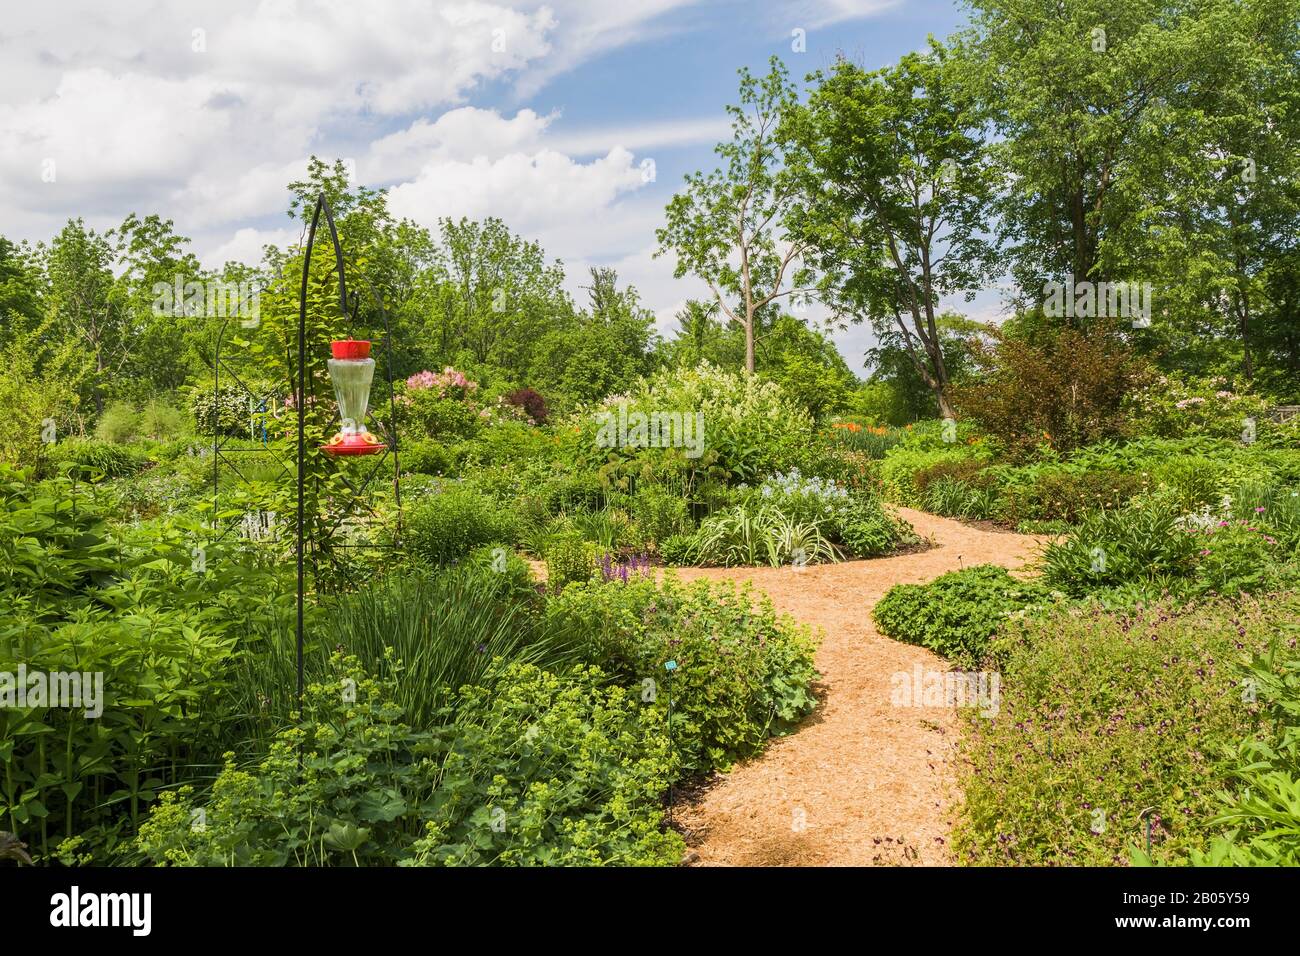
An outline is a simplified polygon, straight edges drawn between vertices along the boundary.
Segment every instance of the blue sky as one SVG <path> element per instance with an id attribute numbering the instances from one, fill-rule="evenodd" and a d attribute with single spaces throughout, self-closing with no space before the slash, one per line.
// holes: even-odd
<path id="1" fill-rule="evenodd" d="M 575 298 L 591 264 L 612 265 L 639 290 L 667 333 L 684 300 L 708 294 L 699 282 L 673 279 L 671 259 L 652 257 L 663 207 L 686 172 L 713 167 L 712 145 L 728 131 L 723 106 L 735 99 L 738 67 L 761 71 L 776 53 L 799 79 L 843 53 L 873 68 L 959 29 L 965 12 L 946 0 L 806 0 L 790 3 L 574 0 L 510 3 L 421 0 L 200 0 L 182 5 L 155 0 L 125 0 L 108 7 L 94 0 L 73 0 L 65 4 L 26 5 L 0 23 L 0 231 L 14 239 L 47 240 L 70 215 L 107 229 L 132 212 L 170 217 L 207 264 L 257 260 L 264 243 L 289 244 L 299 235 L 285 215 L 287 183 L 300 175 L 310 154 L 350 159 L 361 182 L 388 187 L 393 210 L 432 227 L 439 217 L 496 215 L 564 261 Z M 870 332 L 861 326 L 834 336 L 851 367 L 859 371 Z M 806 31 L 806 53 L 792 51 L 793 30 Z"/>

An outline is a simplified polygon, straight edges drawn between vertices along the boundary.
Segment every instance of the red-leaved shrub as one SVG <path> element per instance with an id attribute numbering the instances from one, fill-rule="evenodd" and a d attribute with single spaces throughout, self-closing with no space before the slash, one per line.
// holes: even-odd
<path id="1" fill-rule="evenodd" d="M 547 421 L 548 411 L 544 397 L 532 388 L 524 387 L 511 392 L 504 397 L 507 402 L 520 408 L 532 419 L 535 424 L 542 425 Z"/>

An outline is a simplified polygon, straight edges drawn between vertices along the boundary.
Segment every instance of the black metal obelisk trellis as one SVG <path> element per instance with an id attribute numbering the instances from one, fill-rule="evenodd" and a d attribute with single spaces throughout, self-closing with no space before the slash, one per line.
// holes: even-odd
<path id="1" fill-rule="evenodd" d="M 306 432 L 308 365 L 307 304 L 313 251 L 322 213 L 333 245 L 338 282 L 340 310 L 348 323 L 350 337 L 359 321 L 359 296 L 348 292 L 345 262 L 332 209 L 324 194 L 318 195 L 306 237 L 299 300 L 296 342 L 289 385 L 296 414 L 296 523 L 294 549 L 296 580 L 295 638 L 296 672 L 295 700 L 300 710 L 304 689 L 305 606 L 308 589 L 307 560 L 307 464 L 309 454 L 323 454 L 320 450 L 308 447 Z M 332 534 L 346 518 L 346 513 L 361 506 L 372 514 L 376 513 L 363 496 L 388 457 L 392 456 L 396 529 L 388 546 L 371 543 L 359 547 L 400 547 L 401 527 L 400 469 L 392 352 L 392 338 L 388 313 L 382 298 L 367 281 L 367 287 L 382 319 L 383 333 L 384 373 L 388 388 L 389 411 L 384 451 L 357 485 L 344 478 L 350 496 L 328 533 Z M 227 452 L 256 449 L 228 448 L 221 434 L 218 411 L 221 397 L 220 373 L 223 368 L 249 397 L 251 409 L 255 404 L 264 407 L 273 396 L 254 391 L 222 361 L 221 350 L 225 325 L 217 337 L 214 365 L 213 407 L 213 522 L 219 521 L 220 465 L 223 461 L 242 479 L 242 474 L 227 456 Z M 264 441 L 261 449 L 273 453 L 273 449 Z"/>
<path id="2" fill-rule="evenodd" d="M 297 383 L 295 401 L 297 416 L 297 510 L 295 551 L 297 584 L 296 605 L 296 698 L 300 708 L 304 690 L 305 580 L 305 525 L 306 443 L 305 439 L 307 346 L 307 300 L 314 243 L 320 218 L 324 214 L 335 256 L 341 312 L 352 326 L 357 321 L 359 301 L 358 294 L 348 295 L 345 264 L 332 209 L 325 195 L 321 192 L 316 201 L 306 243 L 299 298 L 299 314 L 297 334 Z M 352 507 L 361 502 L 363 493 L 389 454 L 393 455 L 395 505 L 397 510 L 397 529 L 400 536 L 400 470 L 398 456 L 395 395 L 393 381 L 392 342 L 387 310 L 371 288 L 384 324 L 385 375 L 389 394 L 389 441 L 382 456 L 371 469 L 359 486 L 350 486 Z"/>

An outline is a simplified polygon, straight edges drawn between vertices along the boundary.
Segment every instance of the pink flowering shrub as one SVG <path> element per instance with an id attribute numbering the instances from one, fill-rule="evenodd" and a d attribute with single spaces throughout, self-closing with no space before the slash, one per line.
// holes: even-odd
<path id="1" fill-rule="evenodd" d="M 404 392 L 396 400 L 404 412 L 405 423 L 414 429 L 416 439 L 433 439 L 444 443 L 474 438 L 482 428 L 503 421 L 517 421 L 536 424 L 524 410 L 510 404 L 502 397 L 493 402 L 478 401 L 479 384 L 449 365 L 439 374 L 426 370 L 412 375 L 406 379 Z"/>
<path id="2" fill-rule="evenodd" d="M 1256 396 L 1235 390 L 1227 380 L 1221 377 L 1197 381 L 1170 374 L 1158 376 L 1148 385 L 1131 396 L 1129 406 L 1140 433 L 1169 438 L 1204 436 L 1226 439 L 1253 440 L 1267 427 L 1267 402 Z"/>
<path id="3" fill-rule="evenodd" d="M 426 370 L 417 373 L 409 377 L 406 382 L 408 392 L 431 390 L 440 398 L 466 399 L 478 390 L 478 383 L 470 380 L 461 372 L 448 365 L 441 373 L 434 373 Z"/>

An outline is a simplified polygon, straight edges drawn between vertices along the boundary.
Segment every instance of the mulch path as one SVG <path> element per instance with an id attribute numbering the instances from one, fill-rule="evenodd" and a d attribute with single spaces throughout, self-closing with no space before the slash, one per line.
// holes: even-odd
<path id="1" fill-rule="evenodd" d="M 921 583 L 960 567 L 992 562 L 1015 570 L 1032 558 L 1041 539 L 971 525 L 907 509 L 898 510 L 931 543 L 930 549 L 876 559 L 794 568 L 689 568 L 676 571 L 682 579 L 751 581 L 769 595 L 777 609 L 823 632 L 815 662 L 821 674 L 820 706 L 793 734 L 773 740 L 762 755 L 679 797 L 672 816 L 691 844 L 693 865 L 748 866 L 807 865 L 951 865 L 950 836 L 958 795 L 954 791 L 959 718 L 953 707 L 899 707 L 891 704 L 893 674 L 948 670 L 948 663 L 927 650 L 884 637 L 875 630 L 869 613 L 876 602 L 896 583 Z"/>

